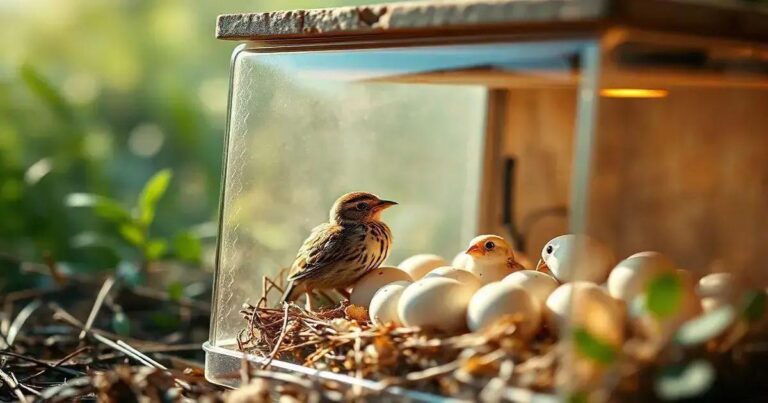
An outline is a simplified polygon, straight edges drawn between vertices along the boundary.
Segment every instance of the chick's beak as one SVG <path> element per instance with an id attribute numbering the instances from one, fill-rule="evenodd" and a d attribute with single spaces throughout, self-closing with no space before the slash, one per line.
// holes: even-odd
<path id="1" fill-rule="evenodd" d="M 485 249 L 476 244 L 474 244 L 469 247 L 465 253 L 472 256 L 476 256 L 485 255 Z"/>
<path id="2" fill-rule="evenodd" d="M 397 202 L 386 200 L 380 200 L 373 209 L 376 211 L 380 211 L 386 209 L 390 207 L 398 204 Z"/>
<path id="3" fill-rule="evenodd" d="M 536 267 L 536 271 L 550 272 L 549 271 L 549 269 L 546 263 L 543 259 L 539 259 L 539 260 Z"/>

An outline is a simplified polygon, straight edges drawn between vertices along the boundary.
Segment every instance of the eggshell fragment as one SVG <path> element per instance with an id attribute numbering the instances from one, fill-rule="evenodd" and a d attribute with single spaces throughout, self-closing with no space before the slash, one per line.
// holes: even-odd
<path id="1" fill-rule="evenodd" d="M 429 272 L 424 278 L 439 277 L 447 278 L 457 280 L 462 286 L 470 288 L 468 289 L 473 293 L 482 286 L 480 279 L 469 271 L 455 268 L 450 266 L 444 266 Z"/>
<path id="2" fill-rule="evenodd" d="M 378 290 L 374 295 L 369 306 L 369 316 L 373 322 L 378 325 L 383 325 L 391 322 L 398 326 L 402 326 L 403 324 L 399 317 L 397 308 L 400 299 L 404 290 L 412 283 L 407 281 L 396 281 L 396 282 L 385 285 Z"/>
<path id="3" fill-rule="evenodd" d="M 611 272 L 608 278 L 607 285 L 610 295 L 615 298 L 631 303 L 635 297 L 644 292 L 649 282 L 653 279 L 665 273 L 674 273 L 676 269 L 673 263 L 661 253 L 649 251 L 635 254 L 618 263 Z"/>
<path id="4" fill-rule="evenodd" d="M 454 334 L 465 330 L 466 326 L 465 321 L 467 306 L 472 295 L 471 291 L 452 278 L 431 277 L 421 279 L 408 286 L 403 292 L 398 303 L 398 314 L 403 323 L 409 326 L 416 326 L 426 329 L 439 330 L 447 333 Z"/>
<path id="5" fill-rule="evenodd" d="M 419 254 L 410 257 L 401 262 L 398 266 L 399 268 L 409 274 L 413 280 L 418 280 L 424 277 L 429 272 L 439 267 L 448 265 L 448 263 L 440 256 L 432 254 Z"/>
<path id="6" fill-rule="evenodd" d="M 555 278 L 544 273 L 531 270 L 521 270 L 504 277 L 503 282 L 519 286 L 527 291 L 537 302 L 543 310 L 546 300 L 553 291 L 558 288 L 559 284 Z"/>
<path id="7" fill-rule="evenodd" d="M 524 339 L 529 339 L 538 331 L 541 319 L 541 311 L 536 301 L 523 289 L 513 284 L 502 282 L 495 282 L 484 286 L 477 291 L 470 301 L 467 311 L 467 324 L 471 331 L 479 330 L 506 316 L 519 320 L 515 334 Z"/>
<path id="8" fill-rule="evenodd" d="M 609 247 L 597 240 L 585 235 L 567 234 L 551 239 L 542 249 L 542 259 L 546 264 L 552 274 L 562 283 L 574 281 L 589 281 L 595 283 L 601 283 L 607 278 L 610 270 L 616 262 L 615 256 Z"/>
<path id="9" fill-rule="evenodd" d="M 395 267 L 385 266 L 372 271 L 368 273 L 361 278 L 354 284 L 350 297 L 350 301 L 352 304 L 364 307 L 368 307 L 375 293 L 384 285 L 398 281 L 413 281 L 409 274 Z"/>
<path id="10" fill-rule="evenodd" d="M 545 305 L 545 316 L 550 326 L 559 331 L 569 328 L 582 327 L 592 335 L 602 341 L 609 343 L 618 347 L 624 342 L 624 326 L 625 316 L 624 307 L 621 302 L 614 299 L 601 287 L 589 282 L 582 281 L 563 284 L 550 294 Z"/>

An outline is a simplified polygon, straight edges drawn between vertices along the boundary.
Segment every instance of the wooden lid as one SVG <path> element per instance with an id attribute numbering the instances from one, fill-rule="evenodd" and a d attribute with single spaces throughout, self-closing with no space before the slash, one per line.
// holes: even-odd
<path id="1" fill-rule="evenodd" d="M 330 42 L 335 38 L 366 35 L 372 39 L 403 35 L 422 37 L 437 37 L 452 34 L 470 34 L 512 30 L 523 33 L 529 29 L 540 33 L 544 30 L 561 31 L 563 26 L 601 27 L 620 23 L 644 28 L 694 33 L 722 37 L 768 40 L 768 6 L 748 2 L 744 0 L 446 0 L 440 1 L 420 1 L 364 6 L 222 15 L 218 17 L 216 38 L 230 40 L 272 40 L 305 38 L 324 38 Z"/>

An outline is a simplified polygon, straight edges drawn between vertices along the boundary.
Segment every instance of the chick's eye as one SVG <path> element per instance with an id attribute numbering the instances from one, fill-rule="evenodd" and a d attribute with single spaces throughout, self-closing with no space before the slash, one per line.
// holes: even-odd
<path id="1" fill-rule="evenodd" d="M 548 245 L 545 250 L 545 251 L 547 254 L 551 254 L 553 251 L 553 247 L 552 245 Z"/>
<path id="2" fill-rule="evenodd" d="M 493 250 L 495 247 L 496 246 L 494 242 L 490 241 L 487 241 L 484 246 L 486 250 Z"/>
<path id="3" fill-rule="evenodd" d="M 363 211 L 368 209 L 369 207 L 368 203 L 362 202 L 356 205 L 357 210 Z"/>

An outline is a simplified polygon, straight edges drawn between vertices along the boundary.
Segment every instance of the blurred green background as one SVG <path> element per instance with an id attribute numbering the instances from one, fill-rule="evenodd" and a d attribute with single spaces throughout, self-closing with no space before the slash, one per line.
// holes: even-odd
<path id="1" fill-rule="evenodd" d="M 223 13 L 364 4 L 369 0 L 325 1 L 232 0 L 212 2 L 188 1 L 0 0 L 0 227 L 0 291 L 29 286 L 30 280 L 18 274 L 25 264 L 56 264 L 61 271 L 84 272 L 108 271 L 126 265 L 138 266 L 147 259 L 180 262 L 192 269 L 211 269 L 228 87 L 229 56 L 236 43 L 214 40 L 215 16 Z"/>

